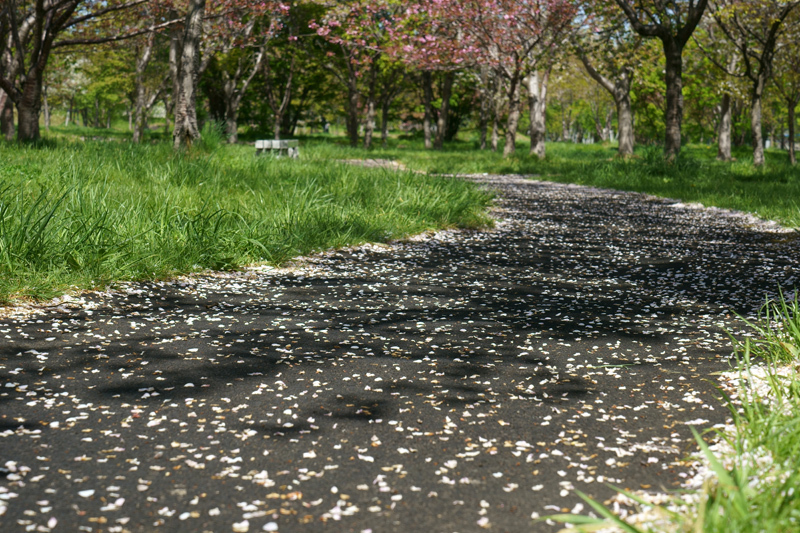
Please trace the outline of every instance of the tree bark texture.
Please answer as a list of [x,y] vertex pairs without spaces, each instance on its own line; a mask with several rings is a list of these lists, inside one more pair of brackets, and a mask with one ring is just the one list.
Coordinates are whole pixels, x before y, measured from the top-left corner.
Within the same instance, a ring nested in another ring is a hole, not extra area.
[[506,124],[505,141],[503,152],[503,156],[507,157],[514,153],[516,149],[516,137],[520,116],[520,93],[519,86],[521,81],[518,72],[512,77],[509,83],[508,94],[508,115]]
[[147,36],[136,62],[134,79],[135,105],[133,116],[133,134],[132,141],[139,144],[142,140],[145,123],[145,99],[144,72],[149,62],[155,37],[155,32],[151,32]]
[[47,85],[44,84],[42,94],[43,110],[43,114],[44,124],[45,130],[49,132],[51,124],[51,112],[48,99],[47,92]]
[[376,114],[377,110],[376,93],[378,70],[377,58],[373,58],[369,74],[367,93],[367,104],[364,137],[364,148],[368,149],[372,148],[373,137],[376,124]]
[[0,90],[0,134],[5,140],[9,141],[13,140],[15,134],[14,115],[14,106],[12,101],[4,91]]
[[42,100],[41,101],[42,87],[42,72],[38,69],[34,68],[28,75],[24,85],[22,95],[17,104],[18,128],[17,139],[22,142],[29,142],[39,140],[40,136],[39,118]]
[[388,142],[389,117],[392,100],[393,99],[387,98],[382,101],[381,108],[381,141],[382,147],[387,148]]
[[447,134],[450,109],[450,98],[452,93],[452,89],[455,78],[455,72],[449,71],[444,74],[441,92],[442,103],[439,112],[437,122],[437,129],[434,142],[434,149],[439,150],[443,148],[444,139]]
[[480,101],[479,124],[479,136],[480,134],[479,147],[481,151],[487,149],[487,136],[490,111],[492,105],[491,98],[492,93],[489,84],[490,75],[488,67],[483,66],[480,72]]
[[764,143],[762,129],[762,101],[761,97],[754,97],[751,103],[750,115],[751,121],[751,131],[753,151],[753,164],[756,166],[761,166],[765,163],[764,148]]
[[665,158],[671,161],[679,156],[681,148],[681,130],[684,105],[682,89],[682,49],[673,43],[665,42],[664,47],[666,58],[666,68],[665,72],[666,94],[665,133]]
[[530,119],[530,137],[531,141],[530,150],[530,155],[535,155],[541,159],[545,159],[546,153],[545,139],[546,133],[546,97],[547,89],[550,73],[549,67],[540,78],[538,71],[532,72],[526,79],[528,92]]
[[189,8],[186,19],[178,80],[178,90],[175,105],[175,124],[173,132],[173,147],[177,149],[190,146],[192,142],[200,137],[196,111],[196,102],[200,61],[200,41],[202,37],[202,26],[205,9],[205,0],[190,0]]
[[635,143],[634,118],[630,94],[630,83],[627,89],[619,91],[618,98],[614,98],[617,109],[618,121],[618,156],[625,158],[632,156],[634,152]]
[[432,73],[428,71],[423,71],[422,76],[423,102],[424,111],[423,126],[424,145],[426,149],[431,149],[433,146],[432,137],[433,107],[433,78]]
[[348,85],[348,103],[347,110],[346,127],[349,140],[350,146],[354,148],[358,146],[359,134],[358,128],[359,128],[358,108],[359,104],[359,95],[356,78],[353,76]]
[[723,94],[720,106],[720,121],[718,129],[718,149],[717,160],[722,161],[732,161],[731,145],[732,127],[732,116],[731,95],[728,93]]
[[751,94],[751,108],[750,112],[751,124],[751,130],[753,150],[753,164],[756,166],[763,166],[765,162],[763,134],[762,127],[762,103],[764,90],[768,79],[768,69],[762,68],[754,82]]

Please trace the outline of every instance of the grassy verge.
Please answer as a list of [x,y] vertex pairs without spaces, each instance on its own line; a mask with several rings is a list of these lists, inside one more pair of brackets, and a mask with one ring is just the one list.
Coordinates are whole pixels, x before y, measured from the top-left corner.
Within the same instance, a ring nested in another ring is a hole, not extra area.
[[203,143],[186,155],[175,155],[167,144],[137,146],[122,142],[91,142],[47,141],[36,147],[0,145],[0,303],[16,298],[47,298],[69,289],[96,287],[118,280],[151,279],[209,268],[227,269],[254,262],[281,263],[302,253],[370,241],[385,241],[431,229],[450,227],[477,227],[489,223],[485,210],[492,198],[466,182],[411,173],[362,168],[333,163],[309,149],[297,161],[254,156],[253,147],[220,145],[210,132]]
[[306,139],[306,144],[317,144],[321,153],[333,158],[384,158],[399,161],[412,169],[433,173],[511,173],[536,175],[539,179],[640,192],[702,204],[751,212],[765,219],[776,220],[791,227],[800,227],[800,169],[788,166],[786,153],[778,150],[767,150],[767,165],[759,170],[753,167],[749,148],[739,149],[735,154],[737,161],[726,163],[715,161],[716,146],[690,145],[684,148],[680,159],[674,164],[665,163],[660,147],[638,147],[635,158],[628,160],[616,159],[616,147],[600,145],[580,145],[565,143],[548,143],[546,160],[527,155],[528,147],[520,143],[514,156],[505,159],[498,153],[478,150],[475,142],[450,142],[443,151],[426,151],[417,139],[391,139],[388,147],[365,151],[346,147],[340,139],[318,137]]
[[610,531],[625,531],[629,533],[660,532],[750,533],[765,532],[787,532],[800,530],[800,305],[796,296],[787,302],[782,296],[777,302],[767,302],[756,322],[750,324],[756,336],[735,342],[739,365],[735,372],[736,390],[733,396],[723,393],[733,424],[718,432],[719,442],[711,448],[696,434],[703,456],[705,481],[699,494],[676,496],[669,505],[653,506],[635,495],[628,494],[639,506],[640,512],[624,521],[597,503],[586,498],[600,517],[560,515],[549,518],[575,525],[567,531],[586,532],[608,527]]

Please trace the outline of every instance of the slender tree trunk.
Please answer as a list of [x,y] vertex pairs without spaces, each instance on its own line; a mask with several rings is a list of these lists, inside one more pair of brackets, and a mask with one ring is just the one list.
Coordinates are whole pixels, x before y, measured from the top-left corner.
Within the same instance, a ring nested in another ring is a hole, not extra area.
[[100,107],[99,98],[95,96],[94,103],[94,107],[93,128],[100,128]]
[[452,93],[452,89],[455,78],[455,72],[449,71],[444,74],[441,94],[442,102],[437,121],[437,129],[433,148],[440,151],[443,147],[444,140],[447,134],[450,110],[450,98]]
[[347,124],[346,122],[348,136],[351,147],[357,147],[359,138],[359,119],[358,115],[359,99],[359,94],[357,86],[357,81],[354,76],[352,76],[348,85],[348,96],[347,119]]
[[665,144],[664,152],[666,159],[671,161],[679,156],[681,148],[681,129],[683,113],[682,74],[682,50],[675,44],[664,43],[664,48],[666,59],[665,81],[666,85]]
[[627,90],[619,91],[616,103],[618,119],[618,156],[624,158],[632,156],[634,152],[635,143],[634,124],[632,107],[630,93],[630,85]]
[[169,75],[171,82],[171,91],[167,91],[167,96],[164,100],[165,108],[165,133],[168,133],[172,128],[170,124],[170,115],[174,118],[175,110],[175,103],[178,96],[179,88],[180,55],[181,43],[181,37],[177,30],[173,30],[170,40],[169,50],[168,67]]
[[487,136],[490,111],[492,105],[491,98],[491,90],[489,86],[490,73],[488,67],[483,66],[480,72],[480,103],[479,126],[479,140],[480,150],[485,150],[487,147]]
[[15,135],[14,116],[14,107],[13,103],[6,93],[0,90],[0,135],[2,135],[5,140],[12,141]]
[[516,148],[515,144],[516,140],[516,135],[520,117],[520,93],[519,88],[520,80],[517,72],[510,81],[508,90],[509,108],[506,128],[505,141],[503,156],[507,157],[514,153]]
[[373,137],[376,124],[376,92],[378,69],[377,58],[374,58],[370,68],[367,96],[367,105],[365,125],[364,148],[368,150],[372,148]]
[[424,71],[422,75],[423,101],[424,112],[423,125],[424,145],[426,149],[431,149],[433,146],[432,137],[433,107],[432,103],[433,99],[433,77],[431,71]]
[[224,89],[226,102],[225,114],[227,142],[231,144],[238,142],[238,114],[242,99],[255,75],[260,69],[265,54],[262,46],[255,55],[249,74],[242,81],[243,69],[242,58],[235,73],[232,77],[226,73]]
[[754,94],[751,104],[751,128],[753,151],[753,162],[754,166],[761,166],[765,163],[764,149],[764,145],[762,129],[762,98],[760,94]]
[[236,98],[231,98],[226,100],[225,123],[227,138],[227,142],[230,144],[236,144],[238,141],[238,112],[239,106]]
[[381,103],[381,137],[382,147],[387,147],[388,143],[388,137],[389,121],[390,111],[391,105],[393,98],[389,97],[385,97]]
[[202,26],[205,7],[205,0],[190,0],[189,8],[186,19],[179,75],[179,87],[175,104],[175,127],[173,133],[173,147],[177,149],[190,146],[192,142],[200,137],[196,111],[196,102],[200,56],[200,42],[202,35]]
[[69,101],[69,105],[65,119],[64,127],[65,126],[69,126],[71,121],[73,120],[74,106],[74,95],[75,94],[71,95]]
[[546,153],[545,139],[546,131],[546,94],[550,71],[549,67],[541,77],[537,71],[532,72],[526,79],[528,92],[530,118],[530,137],[531,141],[530,150],[530,155],[535,155],[541,159],[545,159]]
[[147,36],[140,54],[137,58],[135,69],[135,75],[134,80],[135,86],[134,90],[135,94],[135,104],[133,126],[133,142],[138,144],[142,140],[144,131],[145,119],[145,100],[146,98],[144,82],[144,73],[149,63],[155,38],[155,32],[151,32]]
[[788,100],[788,140],[789,160],[791,165],[796,165],[795,142],[795,122],[796,124],[795,109],[798,104],[798,98]]
[[720,121],[718,129],[718,151],[717,160],[724,161],[732,161],[731,145],[732,123],[731,95],[727,93],[723,94],[720,106]]
[[785,151],[786,147],[786,138],[784,134],[786,130],[785,124],[784,123],[782,118],[779,128],[780,130],[780,149]]
[[43,88],[42,98],[43,106],[43,112],[44,124],[45,130],[49,132],[51,123],[51,115],[49,103],[47,95],[47,85],[44,85]]
[[164,135],[167,136],[171,130],[170,112],[169,109],[171,105],[171,98],[165,97],[163,101],[165,107],[164,126]]
[[599,103],[597,105],[593,105],[594,122],[595,134],[596,138],[600,139],[601,141],[605,141],[604,123],[602,118],[600,114],[600,108]]

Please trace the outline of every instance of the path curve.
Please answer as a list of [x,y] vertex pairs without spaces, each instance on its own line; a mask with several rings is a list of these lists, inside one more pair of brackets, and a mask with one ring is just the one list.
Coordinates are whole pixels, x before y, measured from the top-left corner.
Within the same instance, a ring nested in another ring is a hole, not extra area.
[[640,195],[499,176],[471,177],[499,191],[497,228],[479,232],[444,232],[387,246],[367,246],[322,254],[291,270],[260,269],[159,283],[133,284],[120,293],[90,295],[86,304],[45,309],[37,315],[0,320],[0,531],[80,531],[353,531],[392,532],[549,531],[553,528],[530,517],[581,508],[573,488],[605,500],[613,493],[604,484],[647,490],[676,487],[686,472],[680,460],[692,450],[690,427],[707,428],[726,418],[707,379],[728,368],[729,345],[723,326],[738,328],[729,311],[753,314],[768,291],[797,285],[796,236],[749,216]]

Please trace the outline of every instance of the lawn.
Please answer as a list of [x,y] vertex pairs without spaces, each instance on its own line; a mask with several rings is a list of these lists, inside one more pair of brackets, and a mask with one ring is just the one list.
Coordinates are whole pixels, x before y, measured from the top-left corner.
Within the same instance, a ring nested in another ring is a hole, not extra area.
[[0,303],[19,298],[45,299],[69,290],[101,287],[116,281],[162,278],[205,269],[233,269],[249,263],[281,264],[294,257],[319,250],[367,242],[384,242],[432,229],[480,227],[492,223],[485,213],[492,196],[467,182],[415,173],[363,168],[332,162],[309,148],[298,161],[255,156],[252,146],[221,144],[219,135],[209,130],[201,143],[185,154],[175,154],[167,143],[136,145],[123,141],[75,141],[72,130],[68,138],[48,139],[36,146],[0,144]]
[[716,146],[687,145],[676,163],[664,162],[661,147],[638,147],[634,158],[623,160],[616,158],[616,147],[609,145],[594,144],[548,143],[545,161],[528,155],[528,145],[518,142],[516,154],[505,160],[500,153],[478,150],[477,142],[457,142],[448,144],[444,151],[426,151],[420,139],[391,139],[388,148],[378,148],[368,151],[346,147],[343,140],[320,137],[305,138],[306,145],[319,145],[319,149],[330,157],[383,158],[401,162],[409,168],[431,173],[509,173],[531,175],[539,179],[645,193],[713,206],[751,212],[765,219],[775,220],[791,227],[800,227],[800,167],[790,167],[785,151],[767,150],[767,163],[763,169],[754,169],[749,147],[737,148],[734,163],[716,162]]

